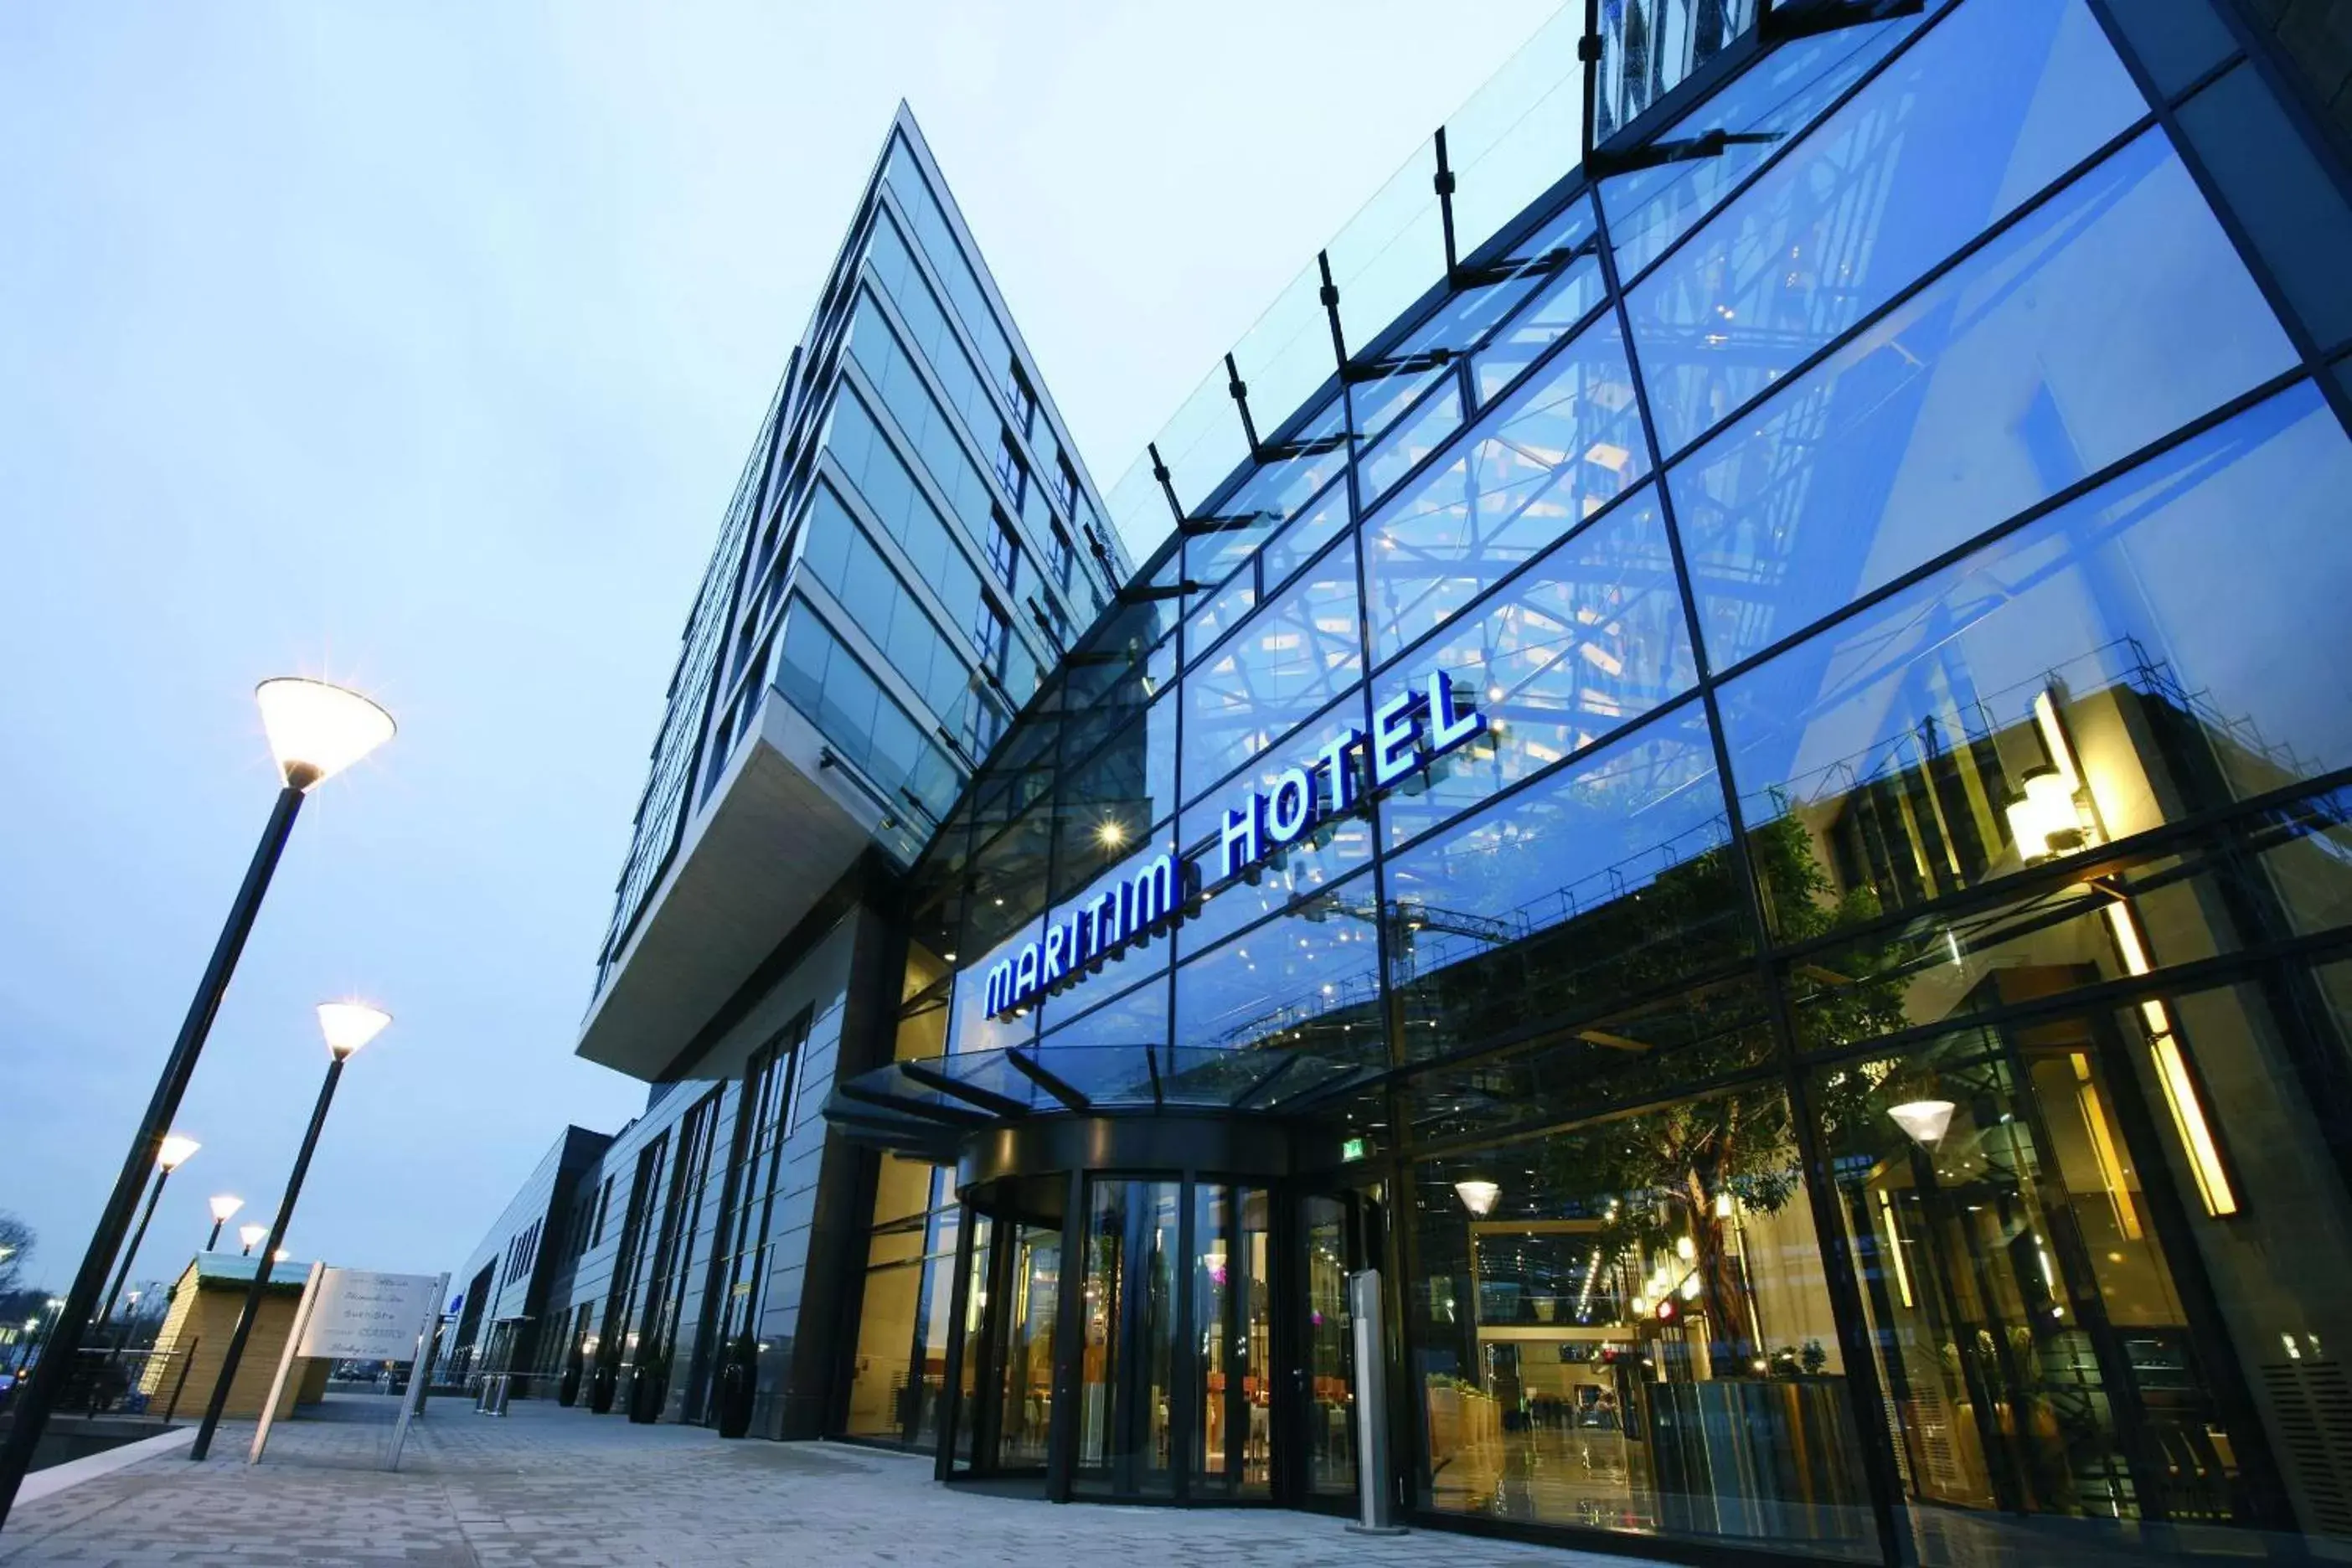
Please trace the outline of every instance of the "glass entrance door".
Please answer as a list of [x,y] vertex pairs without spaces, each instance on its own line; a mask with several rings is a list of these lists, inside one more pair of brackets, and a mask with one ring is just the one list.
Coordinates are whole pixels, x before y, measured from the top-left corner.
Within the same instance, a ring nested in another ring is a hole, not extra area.
[[1349,1197],[1316,1194],[1300,1199],[1300,1261],[1301,1360],[1296,1382],[1301,1394],[1302,1484],[1307,1500],[1348,1499],[1357,1489],[1352,1317],[1347,1280],[1356,1263],[1356,1238]]

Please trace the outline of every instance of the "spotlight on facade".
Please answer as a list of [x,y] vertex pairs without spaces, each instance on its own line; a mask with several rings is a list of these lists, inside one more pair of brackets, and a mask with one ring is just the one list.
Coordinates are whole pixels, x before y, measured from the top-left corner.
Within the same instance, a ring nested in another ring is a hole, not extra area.
[[2005,806],[2005,815],[2022,858],[2029,863],[2084,847],[2084,837],[2072,787],[2063,773],[2054,767],[2042,767],[2024,774],[2022,796]]
[[1934,1151],[1944,1138],[1956,1108],[1954,1102],[1941,1100],[1922,1100],[1891,1107],[1887,1112],[1916,1143],[1926,1150]]
[[1483,1217],[1492,1210],[1498,1199],[1500,1190],[1497,1184],[1488,1180],[1473,1179],[1457,1182],[1454,1187],[1465,1207],[1475,1216]]
[[395,727],[391,716],[380,706],[364,697],[325,682],[301,678],[278,678],[264,681],[255,690],[268,740],[287,784],[304,791],[352,764],[393,737]]

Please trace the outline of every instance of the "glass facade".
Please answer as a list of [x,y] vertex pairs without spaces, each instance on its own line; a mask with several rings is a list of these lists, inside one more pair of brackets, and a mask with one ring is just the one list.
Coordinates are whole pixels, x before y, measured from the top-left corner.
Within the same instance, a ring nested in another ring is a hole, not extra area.
[[[913,1352],[872,1371],[873,1434],[938,1449],[943,1476],[1045,1474],[1049,1495],[1348,1506],[1359,1479],[1349,1275],[1381,1271],[1398,1485],[1417,1521],[1668,1549],[1927,1563],[2352,1552],[2347,1298],[2352,721],[2332,599],[2347,563],[2347,275],[2320,277],[2277,216],[2291,188],[2312,234],[2337,233],[2345,185],[2219,12],[2162,39],[2092,0],[1959,0],[1888,17],[1869,7],[1607,6],[1587,167],[1444,257],[1444,286],[1400,298],[1336,244],[1276,353],[1265,324],[1155,445],[1153,484],[1117,488],[1112,511],[1174,502],[1174,531],[1055,668],[961,795],[913,872],[898,1065],[861,1083],[952,1176],[920,1182],[887,1159],[866,1310]],[[1102,915],[1158,855],[1180,863],[1178,916],[1130,930]],[[1212,1113],[1222,1130],[1154,1158],[1118,1119]],[[1005,1163],[1060,1117],[1093,1120],[1098,1152]],[[1351,290],[1391,300],[1392,323],[1350,334]],[[1007,1009],[987,986],[1028,964],[1043,995]],[[1252,1165],[1242,1125],[1289,1140],[1283,1160]]]

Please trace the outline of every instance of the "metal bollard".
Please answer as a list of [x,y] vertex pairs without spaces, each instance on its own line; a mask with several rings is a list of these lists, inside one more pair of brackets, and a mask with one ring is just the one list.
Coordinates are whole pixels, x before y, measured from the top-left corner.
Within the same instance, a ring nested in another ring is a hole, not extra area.
[[1391,1496],[1385,1385],[1385,1337],[1382,1331],[1382,1300],[1380,1272],[1370,1268],[1349,1276],[1359,1436],[1360,1521],[1348,1526],[1350,1531],[1372,1534],[1402,1534],[1405,1529],[1395,1523]]

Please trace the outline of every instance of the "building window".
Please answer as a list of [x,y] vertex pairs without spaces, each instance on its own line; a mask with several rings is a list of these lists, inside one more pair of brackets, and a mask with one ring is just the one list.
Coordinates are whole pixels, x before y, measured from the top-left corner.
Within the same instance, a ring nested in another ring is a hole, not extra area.
[[1018,454],[1011,431],[1002,433],[994,465],[995,473],[1003,483],[1015,510],[1024,510],[1028,477],[1026,466]]
[[988,541],[991,563],[1007,592],[1019,592],[1018,576],[1020,549],[1015,532],[1002,512],[998,511],[993,514],[993,527]]
[[1014,424],[1025,437],[1033,432],[1037,405],[1034,394],[1018,363],[1008,363],[1003,386],[1012,410]]

